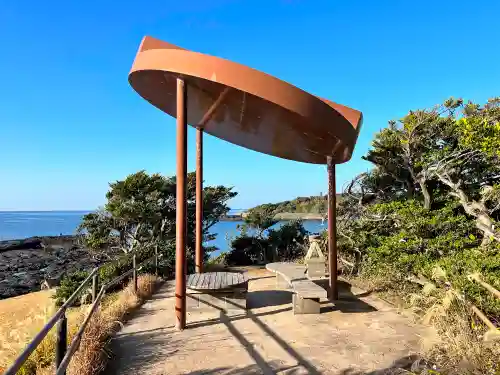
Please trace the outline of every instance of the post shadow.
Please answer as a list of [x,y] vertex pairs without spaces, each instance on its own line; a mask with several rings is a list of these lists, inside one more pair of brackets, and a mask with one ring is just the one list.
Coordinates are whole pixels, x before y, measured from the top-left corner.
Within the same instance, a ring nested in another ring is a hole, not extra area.
[[[365,292],[358,294],[353,293],[352,289],[352,285],[339,279],[337,283],[339,298],[335,301],[327,301],[323,302],[319,313],[326,313],[332,311],[339,311],[343,313],[368,313],[378,311],[375,307],[359,298],[365,297],[371,293],[369,292]],[[318,280],[313,280],[316,284],[326,289],[328,285],[329,280],[325,279],[320,279]]]
[[[284,350],[294,358],[300,366],[307,370],[309,375],[321,375],[321,373],[308,361],[303,357],[292,347],[267,325],[261,321],[258,317],[249,310],[246,310],[246,318],[248,318],[269,336]],[[220,311],[220,322],[226,325],[230,331],[241,344],[246,348],[248,341],[232,324],[232,319],[225,314],[224,310],[206,301],[201,300],[195,297],[198,301],[207,305]],[[261,358],[260,355],[256,358],[252,356],[253,352],[248,352],[259,366]],[[262,371],[269,371],[270,366],[266,363]],[[225,302],[237,306],[233,302],[225,300]],[[273,315],[279,311],[272,311]],[[231,329],[228,325],[229,322],[232,326]],[[193,294],[188,297],[193,298]],[[236,335],[232,332],[236,331]],[[276,374],[272,372],[268,374]],[[269,372],[263,372],[266,374]]]
[[[199,370],[187,373],[186,375],[214,375],[218,374],[233,375],[258,375],[262,374],[262,370],[256,364],[238,368],[222,367],[207,369]],[[280,366],[279,362],[275,361],[270,362],[272,369],[274,367],[273,374],[285,372],[290,375],[294,373],[293,369],[298,366]]]
[[292,302],[292,297],[293,293],[291,291],[281,290],[259,290],[255,291],[247,292],[247,302],[248,308],[258,308],[276,306],[284,305],[288,304]]

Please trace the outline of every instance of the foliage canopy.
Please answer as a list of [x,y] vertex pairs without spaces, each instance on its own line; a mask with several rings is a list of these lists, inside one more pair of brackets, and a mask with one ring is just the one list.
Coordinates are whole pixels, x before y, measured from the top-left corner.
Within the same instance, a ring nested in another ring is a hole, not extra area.
[[432,280],[437,268],[443,271],[448,284],[465,294],[467,299],[492,316],[500,316],[500,302],[482,288],[467,279],[467,275],[478,272],[486,282],[500,290],[500,238],[498,225],[500,202],[499,188],[500,168],[499,158],[500,134],[500,120],[499,99],[491,99],[483,106],[454,99],[450,99],[432,109],[412,111],[399,121],[392,121],[376,135],[371,147],[364,159],[374,163],[373,169],[356,177],[348,186],[338,209],[339,248],[343,257],[351,259],[355,264],[355,272],[374,277],[402,282],[415,275]]

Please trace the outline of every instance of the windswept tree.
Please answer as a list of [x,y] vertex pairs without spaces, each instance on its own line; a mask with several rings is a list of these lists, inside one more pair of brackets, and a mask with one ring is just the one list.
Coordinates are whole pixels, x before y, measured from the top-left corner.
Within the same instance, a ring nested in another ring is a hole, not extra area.
[[273,226],[279,222],[275,218],[275,211],[271,208],[264,205],[264,206],[257,208],[252,209],[247,212],[244,218],[244,225],[245,229],[251,229],[255,231],[257,238],[262,238],[265,231]]
[[388,127],[378,133],[365,159],[373,163],[374,169],[357,176],[347,185],[337,209],[337,243],[340,259],[346,272],[360,276],[371,285],[393,293],[410,303],[428,319],[437,322],[436,327],[443,339],[433,350],[431,359],[444,369],[457,369],[456,374],[463,374],[465,362],[470,373],[478,374],[495,373],[499,346],[491,342],[485,344],[482,336],[486,331],[470,308],[483,312],[493,323],[500,320],[500,300],[473,279],[481,281],[496,289],[500,289],[500,126],[500,99],[491,99],[484,106],[452,99],[432,109],[412,111],[400,120],[390,122]]
[[430,209],[432,202],[432,191],[435,187],[432,173],[428,170],[429,162],[429,157],[437,151],[456,147],[457,141],[457,136],[454,132],[455,116],[462,104],[462,100],[450,99],[430,110],[423,110],[411,111],[399,121],[390,121],[389,126],[376,135],[372,144],[372,148],[364,158],[377,166],[376,176],[392,178],[392,186],[399,187],[393,192],[399,195],[403,192],[407,198],[421,197],[425,208]]
[[497,223],[500,213],[500,147],[500,99],[496,98],[489,100],[484,107],[470,102],[464,106],[462,116],[454,122],[453,131],[457,140],[455,147],[442,148],[429,153],[426,167],[430,174],[447,188],[447,194],[457,200],[468,215],[475,218],[476,226],[483,234],[483,245],[487,244],[492,240],[500,242],[500,234]]
[[[417,253],[425,251],[437,257],[446,254],[445,247],[453,248],[464,241],[464,247],[471,247],[479,240],[485,250],[495,253],[500,241],[500,143],[500,99],[494,98],[483,105],[451,99],[430,110],[412,111],[398,122],[391,121],[388,127],[378,133],[365,159],[372,162],[375,168],[356,177],[347,187],[343,194],[344,199],[338,210],[339,219],[337,227],[341,249],[359,259],[371,249],[379,249],[385,238],[393,232],[400,233],[398,240],[390,245],[391,251],[405,244],[405,251]],[[454,234],[435,229],[447,221],[457,223],[460,217],[466,218],[468,224]],[[426,228],[410,241],[412,230],[426,216],[431,221],[420,229]],[[424,245],[427,238],[432,239],[432,245]],[[430,212],[422,211],[415,202],[421,202],[423,209]],[[410,222],[406,222],[413,212],[415,216]],[[404,207],[412,207],[403,214]],[[498,244],[487,246],[493,241]],[[468,238],[462,238],[467,231]],[[415,240],[415,246],[409,244]]]
[[358,178],[358,183],[361,187],[362,199],[366,199],[366,194],[383,199],[414,198],[422,201],[425,208],[430,210],[435,201],[444,202],[450,197],[459,201],[465,213],[476,219],[476,226],[483,234],[485,245],[491,240],[500,241],[500,232],[494,227],[499,215],[500,144],[500,99],[494,98],[483,106],[470,102],[465,104],[461,99],[450,99],[430,110],[411,111],[399,121],[390,121],[388,127],[380,131],[375,137],[372,148],[364,158],[376,165],[374,170]]
[[[110,188],[106,195],[107,201],[103,208],[96,212],[85,215],[79,229],[84,235],[84,240],[89,247],[102,250],[118,248],[127,253],[139,249],[152,249],[157,246],[163,253],[167,252],[172,259],[175,239],[176,204],[175,200],[176,188],[176,178],[154,174],[150,175],[143,171],[128,176],[123,180],[110,183]],[[210,228],[220,220],[229,210],[227,202],[238,194],[225,186],[212,186],[204,188],[203,236],[205,242],[214,239],[216,234],[210,232]],[[188,253],[192,255],[195,238],[195,173],[189,173],[187,180],[187,207]],[[205,251],[206,257],[212,248],[206,248]]]

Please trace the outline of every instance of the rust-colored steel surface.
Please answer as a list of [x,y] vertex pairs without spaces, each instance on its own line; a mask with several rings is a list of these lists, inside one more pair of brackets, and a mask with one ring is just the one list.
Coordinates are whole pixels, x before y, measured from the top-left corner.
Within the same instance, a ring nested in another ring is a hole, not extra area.
[[350,160],[363,120],[361,112],[325,99],[310,94],[288,83],[254,69],[224,59],[187,50],[151,37],[145,37],[140,46],[129,74],[129,83],[142,97],[158,108],[177,119],[177,184],[176,271],[176,307],[177,327],[184,330],[186,323],[186,228],[186,204],[187,152],[186,148],[187,124],[197,127],[196,240],[195,256],[197,273],[203,271],[202,229],[202,167],[202,136],[204,132],[249,149],[275,156],[296,161],[319,164],[327,163],[328,177],[328,217],[329,261],[330,267],[329,298],[338,299],[337,277],[336,216],[335,165]]
[[328,186],[328,245],[329,267],[329,286],[328,295],[331,300],[338,300],[337,270],[337,255],[336,232],[336,188],[335,169],[335,165],[332,158],[328,157],[327,162]]
[[198,127],[196,135],[196,208],[195,251],[195,269],[196,273],[203,273],[203,245],[202,247],[203,239],[202,227],[203,215],[203,130]]
[[176,328],[180,330],[184,329],[186,325],[186,288],[187,266],[186,262],[187,216],[187,125],[186,121],[187,103],[187,92],[185,82],[181,79],[177,79],[176,101],[177,131],[176,145],[177,149],[176,188],[176,272],[175,302],[176,320]]
[[205,132],[230,142],[253,150],[287,159],[310,163],[325,164],[327,156],[331,156],[337,165],[350,159],[362,122],[361,112],[310,94],[288,83],[252,68],[220,58],[186,50],[151,37],[145,37],[135,58],[129,77],[130,84],[142,97],[161,110],[176,117],[176,80],[181,77],[186,83],[188,92],[187,123],[196,127],[202,126]]

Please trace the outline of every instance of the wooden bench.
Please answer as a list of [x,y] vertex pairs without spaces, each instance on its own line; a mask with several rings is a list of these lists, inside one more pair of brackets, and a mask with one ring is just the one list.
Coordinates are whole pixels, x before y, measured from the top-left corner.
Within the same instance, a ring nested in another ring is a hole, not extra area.
[[327,291],[309,279],[307,277],[305,267],[294,263],[271,263],[266,265],[266,269],[276,274],[277,287],[281,286],[283,280],[293,290],[293,310],[294,314],[320,314],[320,298],[327,298]]
[[240,312],[247,309],[247,305],[246,300],[248,288],[248,277],[246,273],[230,272],[206,272],[208,273],[190,274],[187,278],[187,307],[200,310],[215,308],[225,312],[234,311]]

